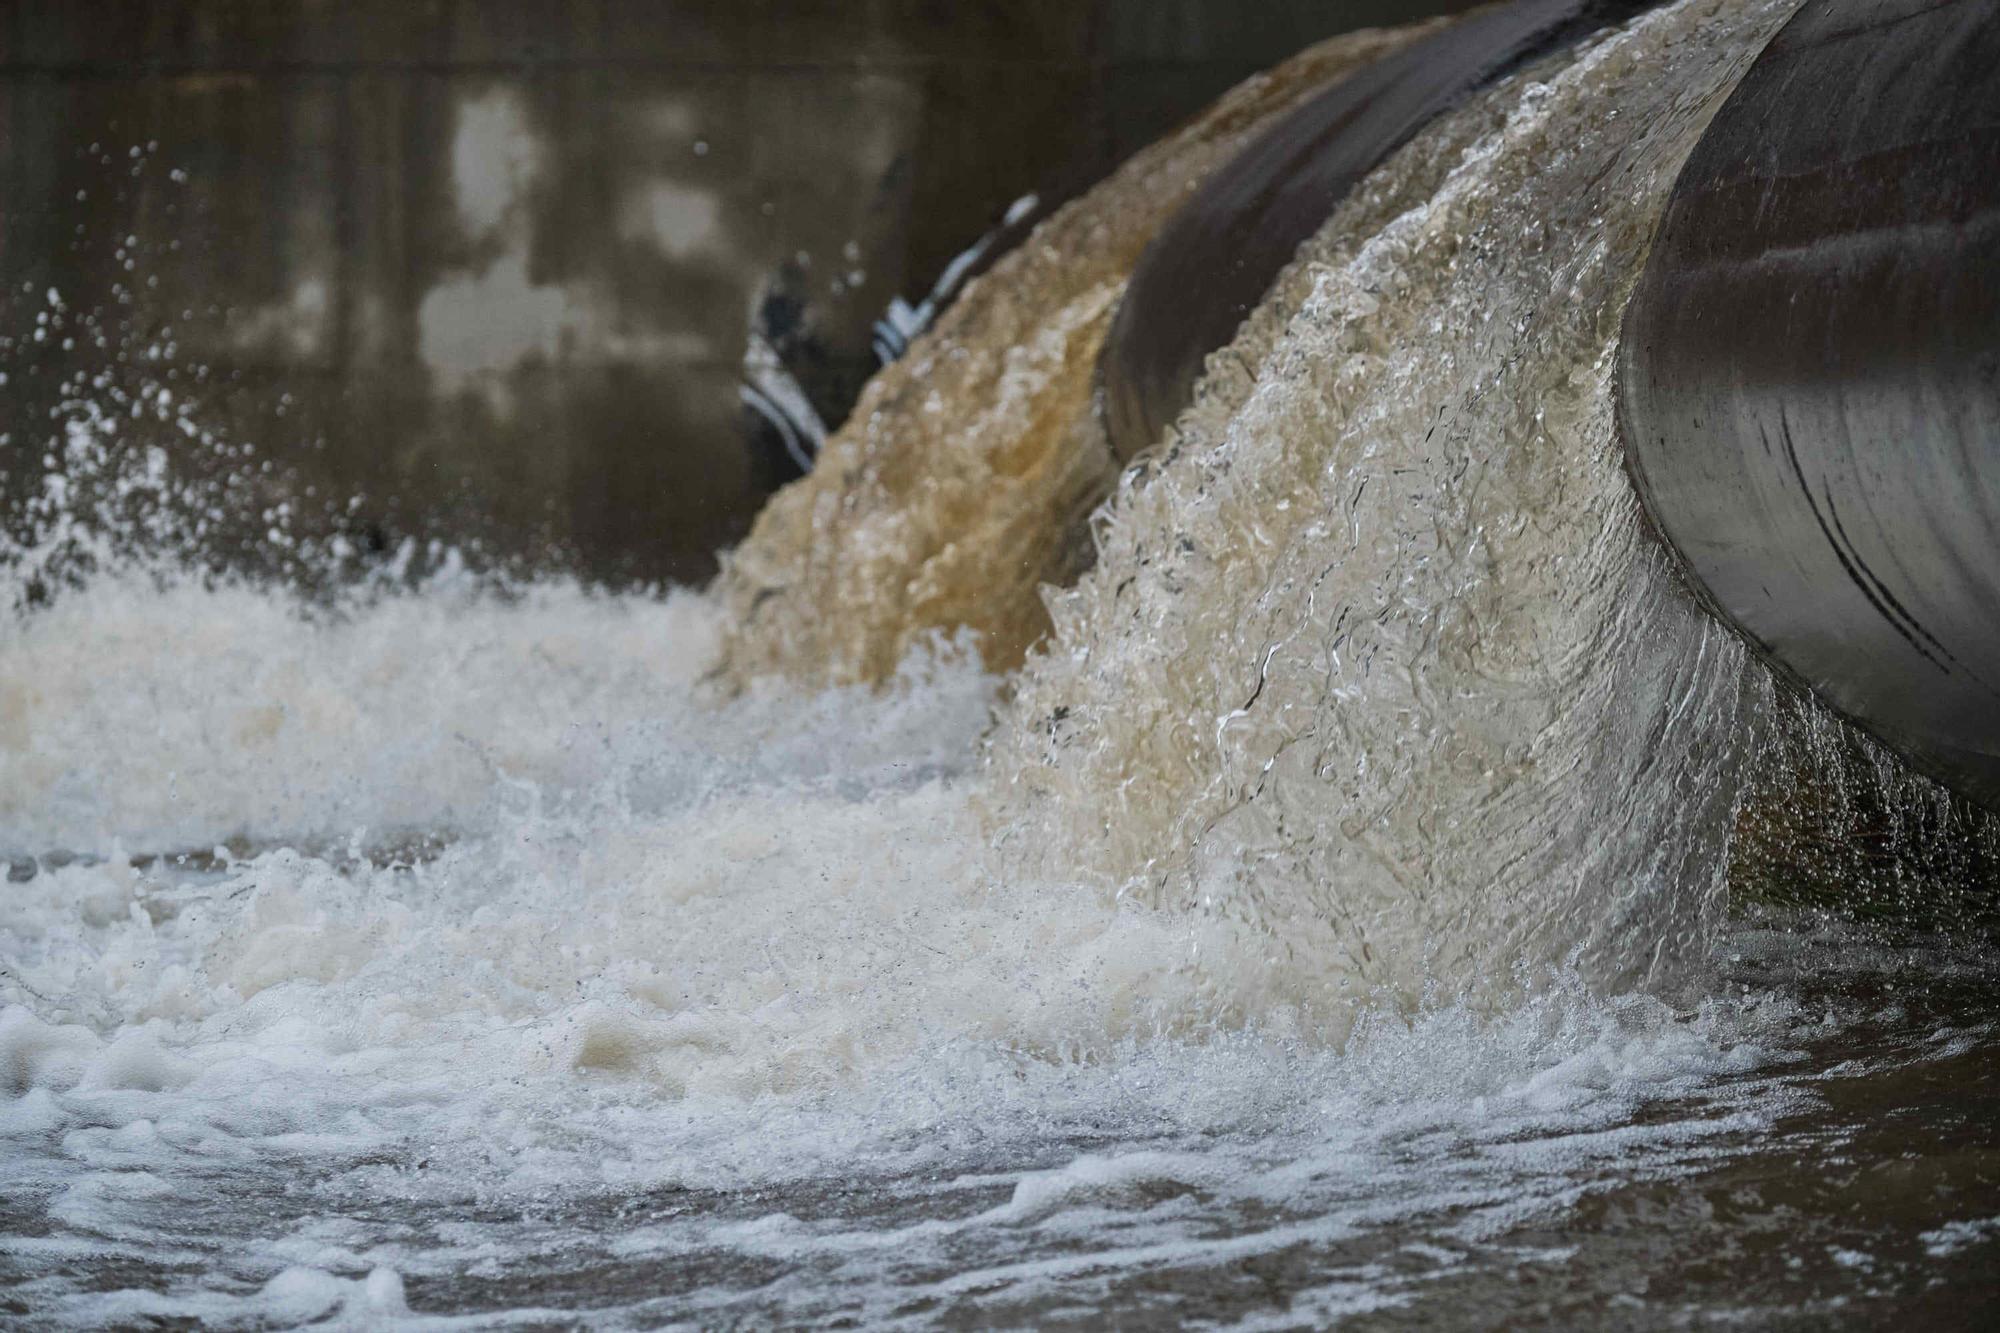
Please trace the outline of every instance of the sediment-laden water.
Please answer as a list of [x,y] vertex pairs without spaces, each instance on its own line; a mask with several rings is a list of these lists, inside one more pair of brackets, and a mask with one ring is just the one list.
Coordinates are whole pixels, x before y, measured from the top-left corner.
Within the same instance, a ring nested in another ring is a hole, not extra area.
[[[751,620],[747,575],[801,569],[966,510],[965,477],[924,485],[924,451],[956,428],[894,416],[953,411],[981,459],[1028,456],[1017,389],[1081,430],[1074,370],[988,346],[961,402],[923,396],[920,368],[969,328],[947,322],[863,408],[885,416],[753,537],[719,592],[627,595],[443,570],[327,594],[203,572],[183,554],[198,535],[148,508],[135,545],[119,527],[159,469],[120,474],[113,505],[89,512],[61,485],[9,567],[16,584],[0,665],[0,1312],[23,1323],[809,1324],[1355,1326],[1979,1325],[2000,1247],[2000,1023],[1990,948],[1952,921],[1882,928],[1726,900],[1734,837],[1786,719],[1759,667],[1694,607],[1639,524],[1610,418],[1616,328],[1666,191],[1702,124],[1790,5],[1686,0],[1506,82],[1431,128],[1342,207],[1212,371],[1199,403],[1094,519],[1095,567],[1053,602],[1053,635],[1011,675],[911,586],[924,542],[879,554],[883,585],[827,576]],[[1013,488],[1006,529],[981,550],[1055,549],[1088,486]],[[70,468],[115,454],[118,413],[78,414]],[[1137,244],[1104,242],[1103,269],[1048,300],[1114,289]]]

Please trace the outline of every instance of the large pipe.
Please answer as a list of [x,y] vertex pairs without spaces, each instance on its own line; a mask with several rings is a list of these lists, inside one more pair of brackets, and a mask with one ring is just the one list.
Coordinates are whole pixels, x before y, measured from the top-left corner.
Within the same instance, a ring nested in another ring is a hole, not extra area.
[[1189,402],[1208,354],[1227,344],[1303,243],[1319,229],[1352,186],[1458,99],[1524,64],[1650,5],[1651,0],[1518,0],[1473,14],[1333,84],[1279,123],[1210,177],[1150,244],[1136,266],[1107,338],[1100,364],[1105,422],[1114,452],[1124,461],[1151,447]]
[[1717,115],[1679,178],[1624,326],[1619,403],[1632,473],[1647,510],[1701,596],[1774,666],[1961,794],[2000,810],[2000,0],[1810,0],[1763,52]]

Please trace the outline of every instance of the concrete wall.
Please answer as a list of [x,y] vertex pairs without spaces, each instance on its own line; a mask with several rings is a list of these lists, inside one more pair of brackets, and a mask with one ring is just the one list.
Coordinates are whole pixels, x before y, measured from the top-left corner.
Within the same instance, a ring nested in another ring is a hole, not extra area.
[[[538,0],[14,0],[0,4],[0,331],[8,378],[0,390],[1,467],[16,490],[36,478],[62,376],[99,361],[123,373],[164,338],[205,420],[272,461],[270,493],[339,501],[339,523],[375,540],[410,532],[480,535],[502,553],[557,543],[602,577],[701,578],[790,465],[748,436],[736,388],[753,311],[776,294],[801,312],[794,357],[821,412],[837,421],[871,366],[868,326],[893,294],[917,292],[1020,193],[1076,190],[1243,76],[1330,32],[1458,6],[1449,0]],[[71,313],[101,311],[107,346],[30,337],[52,287]],[[190,453],[179,433],[149,418],[130,432]]]

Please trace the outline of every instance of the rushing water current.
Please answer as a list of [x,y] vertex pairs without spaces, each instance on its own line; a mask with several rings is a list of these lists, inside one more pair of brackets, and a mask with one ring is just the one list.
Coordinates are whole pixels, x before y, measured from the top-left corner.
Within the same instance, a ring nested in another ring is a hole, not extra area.
[[[840,633],[757,639],[741,589],[630,595],[442,570],[332,594],[198,571],[191,529],[155,514],[136,553],[106,535],[166,463],[117,472],[118,505],[84,514],[76,477],[116,453],[117,413],[80,409],[32,531],[10,558],[0,700],[0,1318],[31,1326],[215,1324],[1206,1326],[1980,1326],[2000,1259],[2000,980],[1981,939],[1728,903],[1732,836],[1786,717],[1758,666],[1694,607],[1639,523],[1610,416],[1618,321],[1667,189],[1709,113],[1791,6],[1770,0],[1684,0],[1508,81],[1437,124],[1346,202],[1211,371],[1198,403],[1094,518],[1095,567],[1052,603],[1050,639],[1012,675],[990,671],[976,638],[917,634],[880,687],[785,662]],[[736,574],[848,559],[906,571],[910,552],[851,549],[941,524],[855,508],[966,503],[959,490],[914,485],[810,501],[925,440],[905,423],[830,458],[740,556]],[[920,412],[949,441],[980,404],[876,395],[864,412]],[[1007,454],[1015,438],[996,416],[961,444]],[[1078,488],[1041,519],[1056,542]]]

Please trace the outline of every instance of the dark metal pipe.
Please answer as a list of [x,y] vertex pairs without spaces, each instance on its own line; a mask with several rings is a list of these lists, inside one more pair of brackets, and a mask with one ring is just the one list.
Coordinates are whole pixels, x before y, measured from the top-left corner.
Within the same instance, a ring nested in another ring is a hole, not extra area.
[[1713,121],[1679,178],[1624,325],[1619,403],[1632,473],[1650,516],[1701,595],[1774,666],[1961,794],[2000,810],[2000,0],[1810,0],[1760,56]]
[[1100,362],[1104,415],[1113,450],[1123,461],[1152,446],[1189,402],[1207,356],[1230,340],[1304,242],[1320,228],[1352,186],[1458,99],[1524,64],[1650,5],[1629,0],[1517,0],[1473,14],[1333,84],[1280,122],[1207,180],[1145,250],[1122,298]]

